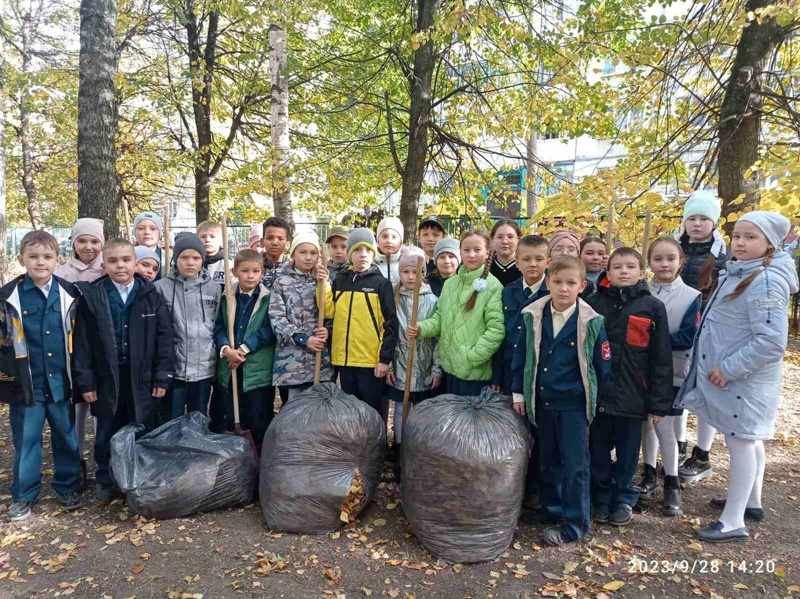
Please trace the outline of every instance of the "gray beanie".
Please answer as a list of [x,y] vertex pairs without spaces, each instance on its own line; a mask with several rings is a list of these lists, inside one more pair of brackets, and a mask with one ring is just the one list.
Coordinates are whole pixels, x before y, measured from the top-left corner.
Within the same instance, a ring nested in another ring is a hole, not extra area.
[[194,249],[199,253],[201,257],[205,258],[205,247],[202,240],[196,235],[190,232],[183,231],[177,234],[175,238],[172,261],[176,261],[182,252],[187,250]]
[[366,228],[356,228],[352,229],[348,238],[346,249],[348,258],[354,250],[361,246],[367,246],[375,255],[377,253],[375,237],[371,230]]
[[147,259],[151,259],[160,264],[159,258],[155,251],[151,249],[144,246],[136,246],[135,248],[136,262]]
[[750,222],[757,226],[762,232],[770,243],[776,250],[780,249],[780,244],[789,233],[791,229],[791,224],[790,220],[781,214],[776,212],[766,211],[752,211],[741,216],[738,220]]
[[459,265],[461,264],[460,253],[460,244],[457,239],[450,237],[445,237],[437,242],[434,248],[434,261],[438,260],[438,257],[443,253],[450,253],[455,256]]
[[134,218],[133,225],[133,229],[135,233],[136,228],[141,221],[148,220],[152,221],[158,227],[160,236],[163,236],[163,219],[157,214],[153,212],[147,212],[141,213]]

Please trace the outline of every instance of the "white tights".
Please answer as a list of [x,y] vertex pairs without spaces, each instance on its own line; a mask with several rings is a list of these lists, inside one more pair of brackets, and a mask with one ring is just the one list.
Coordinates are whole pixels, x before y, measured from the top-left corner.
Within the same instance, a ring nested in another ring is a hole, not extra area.
[[642,442],[642,454],[644,463],[656,467],[657,455],[660,447],[664,469],[667,476],[678,476],[678,452],[674,421],[679,420],[681,416],[664,416],[657,425],[653,426],[649,418],[643,423]]
[[682,416],[676,416],[673,418],[674,432],[677,442],[686,442],[686,436],[688,416],[688,410],[683,410]]
[[697,422],[697,442],[696,444],[699,449],[703,451],[710,451],[713,444],[715,433],[716,435],[716,429],[712,426],[706,423],[698,417]]
[[761,495],[765,465],[765,449],[762,441],[745,440],[731,435],[726,435],[725,440],[730,456],[730,469],[726,505],[720,518],[725,532],[744,527],[744,516],[745,508],[761,508]]

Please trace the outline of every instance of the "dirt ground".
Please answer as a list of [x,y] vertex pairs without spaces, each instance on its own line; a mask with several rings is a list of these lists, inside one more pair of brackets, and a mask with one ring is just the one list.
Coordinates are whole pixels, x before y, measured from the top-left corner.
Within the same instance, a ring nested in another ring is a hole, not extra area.
[[[548,548],[540,542],[544,526],[520,524],[509,551],[495,562],[472,565],[449,565],[435,560],[416,540],[404,518],[397,486],[382,482],[376,500],[354,524],[329,536],[303,536],[266,531],[258,505],[167,521],[148,521],[131,516],[120,499],[107,507],[92,502],[93,487],[85,495],[85,508],[70,514],[60,512],[47,481],[53,473],[48,446],[45,451],[45,486],[31,518],[18,524],[0,523],[0,598],[61,597],[204,599],[223,597],[352,598],[360,597],[421,598],[450,598],[591,597],[597,599],[629,597],[800,597],[800,404],[800,344],[794,343],[786,359],[778,439],[768,443],[764,495],[767,518],[763,524],[747,523],[752,537],[748,543],[717,546],[697,543],[692,531],[718,515],[708,500],[725,495],[728,466],[723,442],[719,435],[712,452],[715,476],[683,490],[684,517],[664,518],[657,509],[637,515],[628,527],[595,526],[588,540],[562,548]],[[8,510],[13,451],[6,407],[0,414],[0,512]]]

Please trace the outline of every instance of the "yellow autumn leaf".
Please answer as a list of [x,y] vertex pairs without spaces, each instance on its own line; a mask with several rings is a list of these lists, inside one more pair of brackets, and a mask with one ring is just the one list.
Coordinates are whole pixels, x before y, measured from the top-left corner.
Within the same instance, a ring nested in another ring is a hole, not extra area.
[[615,580],[605,584],[602,588],[609,591],[616,591],[620,589],[625,586],[625,582],[619,580]]

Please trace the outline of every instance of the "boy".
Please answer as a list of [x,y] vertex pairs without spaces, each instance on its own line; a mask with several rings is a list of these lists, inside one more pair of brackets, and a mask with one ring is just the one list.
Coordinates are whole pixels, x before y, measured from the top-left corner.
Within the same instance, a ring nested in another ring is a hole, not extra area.
[[427,261],[425,275],[427,279],[436,269],[434,254],[436,243],[445,237],[445,231],[443,226],[435,216],[429,216],[421,221],[418,227],[417,236],[420,244],[425,254]]
[[[597,413],[591,428],[591,467],[593,520],[621,527],[629,522],[638,499],[638,490],[631,484],[637,469],[643,419],[651,418],[654,425],[671,409],[673,372],[671,340],[665,305],[659,300],[651,296],[644,275],[644,263],[640,254],[632,248],[619,248],[610,255],[605,276],[601,277],[596,291],[587,302],[604,317],[612,355],[613,382],[599,395]],[[616,448],[616,462],[612,464],[610,452]]]
[[94,455],[97,466],[95,497],[98,502],[107,503],[114,499],[114,487],[110,467],[110,446],[112,436],[129,422],[143,424],[148,432],[155,427],[159,399],[164,397],[173,373],[174,355],[172,327],[167,309],[153,285],[135,273],[135,249],[127,240],[111,239],[103,247],[105,275],[91,284],[80,287],[84,297],[80,303],[76,322],[73,373],[77,389],[91,406],[91,410],[97,421]]
[[589,445],[589,426],[594,416],[597,399],[611,373],[610,350],[603,325],[604,319],[578,297],[586,285],[584,265],[576,257],[564,257],[550,265],[547,282],[551,295],[543,297],[522,309],[524,329],[519,336],[514,361],[513,397],[515,410],[529,419],[538,429],[540,481],[540,518],[564,523],[544,530],[544,542],[554,546],[576,541],[588,534],[590,528]]
[[204,221],[197,226],[197,235],[203,243],[204,247],[204,266],[212,280],[216,281],[224,287],[225,274],[224,271],[224,257],[222,247],[222,226],[218,223],[211,221]]
[[144,246],[135,246],[136,266],[136,273],[148,281],[153,282],[156,278],[159,272],[160,266],[160,262],[156,253],[152,250]]
[[375,264],[377,265],[380,273],[391,282],[392,287],[396,286],[399,282],[399,269],[398,267],[404,234],[404,228],[402,222],[396,217],[389,216],[381,220],[377,228],[377,246],[378,252],[374,259]]
[[156,290],[160,293],[172,318],[176,369],[169,403],[169,413],[163,412],[167,420],[177,418],[187,412],[197,411],[206,414],[211,388],[211,382],[216,369],[217,353],[214,346],[214,328],[222,294],[222,286],[212,280],[203,267],[205,247],[200,238],[190,232],[181,232],[175,237],[174,252],[175,268],[163,279],[155,283]]
[[232,427],[234,422],[232,395],[232,370],[240,366],[237,379],[241,421],[244,428],[252,431],[256,447],[260,453],[264,435],[274,415],[273,404],[275,394],[272,384],[272,374],[275,338],[268,318],[269,292],[260,282],[263,275],[263,257],[252,249],[242,249],[234,259],[233,274],[238,281],[234,289],[235,313],[233,346],[228,334],[227,296],[223,295],[215,327],[215,337],[220,357],[217,367],[217,388],[224,399],[227,429]]
[[42,433],[45,421],[49,422],[55,473],[51,483],[58,496],[60,508],[67,511],[80,508],[81,462],[75,430],[75,412],[71,401],[70,354],[72,327],[79,292],[74,285],[53,275],[58,264],[59,244],[53,236],[43,231],[32,231],[23,236],[18,260],[27,272],[0,288],[0,399],[10,404],[10,422],[15,453],[11,491],[13,502],[6,517],[12,521],[22,520],[28,517],[41,488]]
[[265,250],[264,262],[265,266],[265,273],[261,282],[270,291],[275,280],[287,266],[288,262],[284,261],[284,255],[291,241],[292,233],[289,223],[281,217],[269,217],[263,224],[263,235],[262,244]]
[[328,237],[326,241],[329,258],[328,263],[328,268],[331,284],[335,280],[338,275],[348,269],[347,245],[350,229],[344,226],[335,226],[330,229]]
[[159,261],[159,271],[157,275],[156,280],[160,279],[165,274],[164,270],[169,270],[169,265],[163,265],[164,258],[161,249],[158,244],[163,234],[163,219],[157,214],[149,211],[141,213],[134,218],[133,227],[134,231],[135,245],[140,246],[144,246],[154,251],[158,257]]
[[[335,280],[326,296],[326,318],[333,318],[332,363],[339,368],[341,389],[358,398],[382,414],[381,402],[384,380],[393,358],[398,336],[398,327],[392,285],[373,262],[377,252],[374,235],[369,229],[357,228],[351,231],[347,244],[347,255],[353,266]],[[328,278],[327,269],[317,269],[317,282],[323,282]]]

